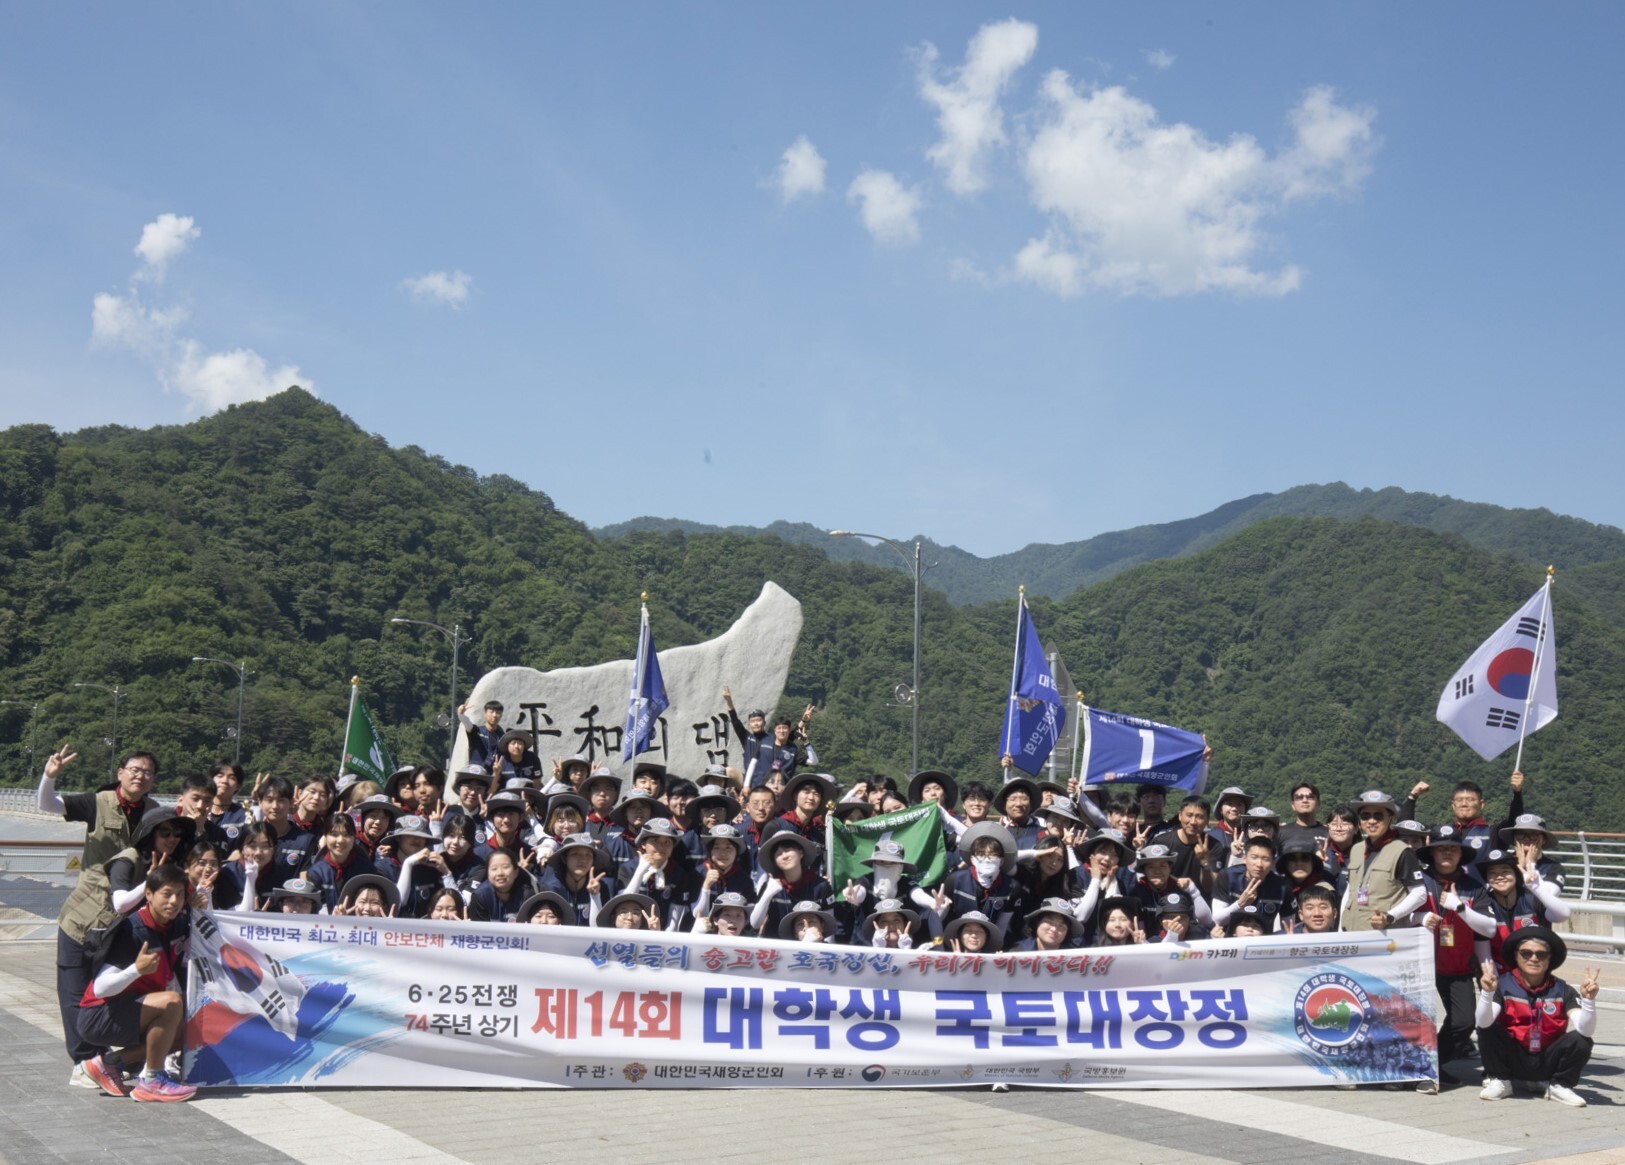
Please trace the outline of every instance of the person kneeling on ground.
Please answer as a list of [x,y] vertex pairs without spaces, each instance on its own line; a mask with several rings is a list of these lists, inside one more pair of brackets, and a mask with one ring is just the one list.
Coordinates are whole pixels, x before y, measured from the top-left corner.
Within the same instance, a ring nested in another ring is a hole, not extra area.
[[[88,1042],[115,1049],[85,1063],[86,1071],[106,1093],[146,1102],[179,1102],[193,1097],[196,1088],[179,1083],[166,1070],[166,1059],[183,1047],[185,1004],[176,976],[185,962],[186,927],[179,922],[186,906],[187,880],[184,871],[176,865],[159,865],[146,878],[146,904],[132,914],[120,917],[108,931],[105,945],[91,952],[93,978],[79,1006],[79,1032]],[[132,1088],[123,1080],[123,1063],[144,1058],[144,1065]]]
[[1574,1108],[1587,1105],[1574,1089],[1592,1051],[1600,970],[1589,969],[1578,991],[1553,975],[1566,958],[1566,943],[1547,927],[1535,926],[1517,930],[1503,943],[1503,954],[1512,969],[1498,976],[1493,962],[1484,961],[1475,1016],[1485,1076],[1481,1099],[1500,1100],[1512,1096],[1514,1080],[1534,1082],[1550,1099]]

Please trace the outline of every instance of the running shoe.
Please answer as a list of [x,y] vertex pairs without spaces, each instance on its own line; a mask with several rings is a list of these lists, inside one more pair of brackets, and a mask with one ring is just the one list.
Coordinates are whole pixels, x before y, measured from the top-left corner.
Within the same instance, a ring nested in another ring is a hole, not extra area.
[[104,1056],[97,1056],[90,1060],[84,1061],[82,1065],[87,1076],[106,1094],[123,1097],[130,1094],[119,1071],[107,1062]]
[[131,1097],[138,1102],[180,1102],[189,1100],[198,1090],[193,1086],[178,1083],[169,1077],[167,1073],[160,1071],[149,1077],[143,1076],[138,1079],[130,1093]]

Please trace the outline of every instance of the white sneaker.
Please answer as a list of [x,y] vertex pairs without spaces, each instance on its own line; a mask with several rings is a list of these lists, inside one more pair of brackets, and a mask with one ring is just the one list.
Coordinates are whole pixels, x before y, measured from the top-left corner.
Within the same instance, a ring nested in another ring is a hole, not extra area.
[[1502,1079],[1486,1077],[1479,1099],[1493,1101],[1506,1099],[1513,1095],[1513,1089],[1510,1081]]
[[1587,1101],[1571,1088],[1556,1082],[1551,1082],[1546,1089],[1546,1098],[1571,1107],[1586,1107]]
[[87,1073],[83,1062],[76,1062],[70,1075],[69,1084],[73,1087],[85,1088],[100,1091],[100,1085]]

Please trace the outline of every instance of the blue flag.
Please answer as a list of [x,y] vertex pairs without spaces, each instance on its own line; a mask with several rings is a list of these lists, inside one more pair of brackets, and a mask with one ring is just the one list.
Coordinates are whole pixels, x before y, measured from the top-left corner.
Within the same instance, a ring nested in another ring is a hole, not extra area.
[[1020,605],[1012,678],[1000,756],[1011,755],[1017,768],[1031,775],[1039,774],[1058,740],[1066,719],[1065,703],[1057,689],[1040,640],[1022,594]]
[[1105,711],[1085,706],[1081,766],[1083,786],[1096,786],[1124,782],[1184,789],[1190,793],[1200,793],[1206,782],[1205,742],[1200,734],[1150,720]]
[[623,735],[623,763],[651,748],[655,723],[669,704],[652,639],[648,612],[645,604],[642,609],[639,639],[626,724]]

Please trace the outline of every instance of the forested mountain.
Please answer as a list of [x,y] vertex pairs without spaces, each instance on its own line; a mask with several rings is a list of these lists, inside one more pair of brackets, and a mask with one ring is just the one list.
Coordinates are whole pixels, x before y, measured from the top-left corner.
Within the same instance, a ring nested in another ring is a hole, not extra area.
[[[1545,510],[1512,509],[1393,488],[1355,490],[1342,483],[1307,485],[1235,500],[1197,517],[1106,533],[1085,540],[1058,544],[1033,543],[1016,552],[985,558],[923,538],[922,559],[932,565],[925,577],[955,605],[1010,599],[1022,584],[1030,594],[1059,598],[1145,562],[1191,554],[1214,545],[1251,524],[1273,517],[1370,517],[1462,536],[1485,550],[1513,555],[1539,565],[1555,561],[1570,569],[1605,562],[1625,563],[1625,532]],[[767,534],[820,548],[834,561],[859,561],[902,570],[906,566],[890,548],[853,538],[832,538],[827,531],[806,524],[781,521],[764,528],[711,526],[677,519],[642,517],[594,530],[599,537],[617,538],[635,532]]]
[[[184,426],[57,433],[36,425],[0,432],[0,699],[41,702],[33,728],[40,751],[70,739],[86,751],[80,779],[105,771],[109,694],[74,682],[120,685],[119,747],[152,746],[170,782],[220,756],[235,709],[235,677],[193,655],[248,660],[244,764],[294,774],[335,768],[349,676],[358,674],[398,756],[433,757],[443,752],[448,648],[435,631],[389,625],[392,615],[458,624],[471,633],[461,687],[492,666],[589,664],[632,655],[639,591],[650,591],[656,641],[665,649],[719,635],[771,577],[803,602],[805,625],[782,706],[819,703],[814,739],[828,767],[844,778],[906,768],[909,712],[888,702],[911,668],[912,585],[905,575],[771,535],[644,533],[601,539],[513,479],[479,476],[414,448],[392,449],[307,393],[291,391]],[[1318,780],[1331,798],[1379,783],[1400,794],[1421,776],[1440,787],[1466,776],[1503,789],[1511,755],[1485,765],[1432,717],[1439,690],[1458,664],[1540,584],[1536,560],[1591,564],[1559,574],[1556,605],[1562,716],[1528,744],[1531,802],[1558,826],[1625,830],[1625,791],[1614,776],[1625,763],[1625,575],[1606,528],[1517,520],[1504,527],[1449,502],[1463,529],[1450,534],[1390,520],[1273,516],[1220,537],[1220,525],[1200,518],[1186,540],[1217,539],[1207,550],[1143,564],[1062,598],[1034,600],[1035,620],[1092,702],[1205,730],[1216,750],[1215,782],[1244,784],[1284,809],[1281,793],[1298,776]],[[955,607],[928,574],[923,613],[922,758],[962,775],[994,774],[1015,618],[1014,597]],[[0,772],[15,784],[33,780],[27,707],[0,704]]]

